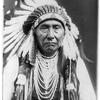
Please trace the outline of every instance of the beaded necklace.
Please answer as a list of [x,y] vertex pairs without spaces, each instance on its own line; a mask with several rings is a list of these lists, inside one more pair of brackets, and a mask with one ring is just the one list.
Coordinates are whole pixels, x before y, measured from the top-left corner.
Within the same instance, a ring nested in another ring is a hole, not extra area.
[[57,86],[59,78],[59,75],[57,70],[58,54],[59,53],[55,53],[55,55],[51,57],[47,58],[43,56],[39,53],[38,53],[36,57],[36,61],[34,73],[34,84],[37,95],[39,100],[44,99],[48,100],[52,100],[54,96]]

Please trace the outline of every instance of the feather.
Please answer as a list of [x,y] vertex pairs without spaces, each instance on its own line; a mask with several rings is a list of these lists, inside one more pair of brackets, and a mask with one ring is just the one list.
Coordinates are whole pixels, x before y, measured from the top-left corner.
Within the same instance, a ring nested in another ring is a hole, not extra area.
[[76,56],[79,56],[79,52],[78,47],[75,41],[74,37],[72,37],[72,39],[74,47],[72,47],[76,50],[75,51]]
[[55,1],[57,0],[35,0],[37,7],[39,6],[48,5],[46,4],[50,5],[53,5],[58,6],[57,2]]
[[36,3],[32,1],[34,0],[24,0],[25,3],[29,6],[30,6],[34,7],[34,3]]
[[10,33],[14,31],[21,30],[22,26],[21,24],[17,24],[13,25],[10,26],[6,27],[5,27],[4,31],[4,35],[10,34]]
[[68,42],[67,35],[66,33],[64,40],[63,41],[63,45],[62,43],[63,47],[64,53],[66,57],[66,58],[70,58],[70,51]]
[[20,32],[18,31],[22,31],[20,30],[15,30],[15,31],[6,35],[4,35],[4,42],[6,42],[12,38]]
[[74,34],[69,34],[72,36],[70,36],[72,43],[73,46],[72,47],[74,51],[74,57],[78,56],[79,54],[78,46],[77,45],[75,41],[76,38],[72,35]]
[[25,34],[15,46],[12,50],[7,59],[8,60],[17,52],[20,47],[21,44],[25,37]]
[[23,56],[24,58],[27,53],[28,53],[30,45],[30,33],[24,40],[19,50],[18,51],[18,55],[20,56],[23,51],[22,57]]
[[17,10],[15,10],[15,14],[18,15],[24,15],[25,16],[30,14],[32,12],[27,11]]
[[32,0],[28,1],[30,0],[26,0],[24,1],[27,6],[31,6],[33,8],[32,11],[36,8],[40,6],[47,5],[47,4],[52,5],[58,6],[57,2],[55,1],[57,0]]
[[[9,20],[5,22],[5,25],[8,25],[4,27],[10,27],[12,24],[12,26],[17,24],[22,25],[24,23],[24,19],[16,21],[14,21],[18,19],[13,19],[15,20],[11,19],[9,22]],[[26,17],[27,19],[27,15],[25,15]]]
[[34,5],[33,7],[27,6],[22,3],[21,3],[20,7],[25,10],[32,12],[34,9]]
[[10,44],[22,35],[23,35],[22,32],[22,31],[19,32],[15,35],[13,35],[15,36],[10,39],[9,40],[9,41],[4,42],[4,48]]
[[31,64],[34,64],[35,63],[36,53],[36,49],[35,45],[36,47],[35,42],[33,34],[33,31],[31,29],[30,34],[30,38],[31,36],[30,41],[29,54],[29,59]]
[[19,40],[25,35],[21,34],[19,37],[8,46],[4,48],[4,52],[6,53],[10,51],[16,44],[18,41],[19,43]]
[[18,23],[22,23],[26,20],[27,16],[27,15],[23,16],[19,16],[11,18],[11,20],[10,21],[6,21],[5,25],[6,23],[10,23],[8,24],[13,26],[13,24]]
[[[25,55],[29,52],[31,45],[30,46],[31,43],[30,38],[27,42],[27,45],[25,42],[25,45],[23,49],[23,53],[22,56],[25,57]],[[26,47],[27,47],[27,48],[26,49]]]
[[20,46],[20,48],[19,48],[17,53],[19,57],[20,57],[23,51],[23,47],[25,47],[23,45],[27,39],[29,37],[25,37],[23,40],[23,41]]
[[6,42],[11,39],[20,32],[21,32],[21,30],[17,30],[13,32],[5,35],[4,34],[4,38],[3,43],[7,43]]
[[68,37],[68,42],[70,49],[71,54],[70,52],[71,55],[71,59],[74,59],[75,57],[75,51],[73,43],[71,39],[71,36]]
[[79,33],[78,29],[75,24],[71,23],[71,33],[77,40],[78,38]]
[[[65,35],[65,40],[64,41],[66,42],[63,45],[64,46],[64,51],[66,51],[65,53],[65,55],[69,55],[69,58],[75,60],[78,54],[79,55],[78,47],[77,46],[75,42],[75,37],[73,36],[73,34],[71,34],[71,31],[69,31],[67,27],[64,28],[66,29],[66,35]],[[69,45],[66,47],[66,45]],[[66,52],[69,51],[69,52]],[[68,47],[68,48],[67,47]],[[68,53],[68,54],[67,54]]]

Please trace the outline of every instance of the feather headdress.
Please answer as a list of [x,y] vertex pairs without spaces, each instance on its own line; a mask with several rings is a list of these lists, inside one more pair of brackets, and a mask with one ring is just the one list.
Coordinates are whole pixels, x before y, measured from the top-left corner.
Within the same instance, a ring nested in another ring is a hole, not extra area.
[[59,6],[57,2],[54,0],[20,0],[20,2],[19,4],[16,0],[15,5],[20,4],[20,8],[19,9],[15,9],[14,16],[10,19],[12,20],[8,20],[5,22],[4,35],[4,53],[9,53],[8,59],[6,60],[9,60],[13,55],[18,54],[18,56],[22,55],[24,57],[28,52],[29,54],[29,59],[32,63],[32,60],[34,56],[35,46],[35,42],[34,38],[33,33],[34,28],[40,24],[43,20],[50,19],[54,19],[59,20],[62,24],[63,22],[64,28],[65,26],[65,31],[66,35],[62,44],[62,45],[64,49],[64,53],[67,58],[74,59],[79,55],[78,48],[75,42],[75,39],[79,39],[78,38],[79,33],[77,27],[72,23],[71,19],[68,15],[64,8]]

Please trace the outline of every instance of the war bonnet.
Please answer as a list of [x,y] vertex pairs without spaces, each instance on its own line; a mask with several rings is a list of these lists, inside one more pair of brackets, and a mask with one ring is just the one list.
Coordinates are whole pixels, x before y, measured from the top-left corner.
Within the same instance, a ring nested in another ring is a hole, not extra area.
[[[20,3],[15,3],[15,6],[19,4],[20,4],[20,9],[15,9],[14,15],[16,15],[10,19],[12,20],[8,20],[5,22],[4,37],[4,53],[9,53],[9,55],[8,59],[14,55],[14,54],[18,54],[19,57],[22,52],[24,57],[29,51],[30,56],[35,57],[30,53],[33,52],[35,49],[35,47],[33,47],[35,42],[34,41],[33,32],[35,27],[36,27],[42,22],[46,20],[53,19],[57,20],[57,21],[61,22],[65,29],[65,32],[66,34],[62,44],[63,50],[66,57],[66,58],[75,59],[76,59],[77,55],[79,55],[79,51],[75,40],[77,40],[79,35],[79,33],[78,29],[74,23],[73,23],[71,19],[68,15],[66,10],[62,7],[54,0],[21,0]],[[29,58],[32,59],[34,58]]]
[[28,17],[26,21],[24,22],[23,29],[25,34],[28,34],[29,31],[31,26],[33,26],[33,28],[37,27],[40,23],[46,20],[50,20],[48,19],[52,20],[53,19],[58,21],[61,22],[64,27],[67,25],[70,30],[69,18],[68,20],[67,15],[67,14],[64,9],[59,6],[51,5],[42,5],[44,6],[40,6],[35,9]]

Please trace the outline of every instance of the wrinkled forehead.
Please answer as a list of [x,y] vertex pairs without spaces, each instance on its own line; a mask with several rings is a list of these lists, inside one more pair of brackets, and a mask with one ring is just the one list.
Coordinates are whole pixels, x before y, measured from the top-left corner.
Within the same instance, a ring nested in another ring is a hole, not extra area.
[[57,25],[63,27],[65,30],[65,26],[64,25],[60,20],[52,18],[53,19],[48,19],[44,20],[40,23],[39,24],[38,26],[37,24],[37,28],[43,25],[54,26],[52,25]]

